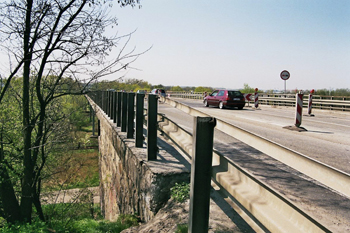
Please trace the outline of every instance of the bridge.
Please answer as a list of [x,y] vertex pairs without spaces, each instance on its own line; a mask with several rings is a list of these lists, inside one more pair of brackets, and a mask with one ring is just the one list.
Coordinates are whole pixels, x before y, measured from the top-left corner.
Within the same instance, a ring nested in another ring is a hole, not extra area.
[[[157,108],[153,110],[148,98],[146,110],[143,109],[144,103],[142,98],[142,121],[149,121],[152,117],[149,113],[159,111],[157,121],[158,129],[156,159],[151,155],[154,151],[148,149],[149,144],[155,143],[147,138],[154,129],[142,126],[142,145],[137,152],[127,152],[136,150],[136,141],[141,139],[137,135],[138,115],[136,106],[136,128],[134,127],[133,112],[127,126],[128,98],[134,104],[134,92],[130,95],[114,92],[90,93],[88,99],[99,120],[100,166],[108,166],[109,174],[101,176],[101,192],[109,195],[104,195],[102,202],[106,217],[111,219],[119,213],[140,213],[145,221],[149,221],[169,197],[168,190],[173,182],[188,181],[193,145],[192,127],[193,117],[215,117],[217,122],[215,132],[212,166],[212,180],[228,198],[226,198],[232,208],[240,208],[249,222],[255,222],[253,230],[265,232],[343,232],[349,230],[350,190],[349,171],[323,162],[261,136],[261,133],[255,133],[234,124],[228,115],[233,115],[237,118],[241,112],[254,112],[249,109],[245,111],[222,111],[213,108],[205,109],[200,100],[176,98],[174,94],[169,98],[163,98]],[[139,165],[151,168],[135,177],[135,170],[141,170]],[[161,177],[162,182],[150,182],[155,177]],[[155,200],[153,196],[158,196],[163,193],[162,200]],[[125,172],[125,177],[112,175],[121,173]],[[170,184],[166,187],[161,186],[160,183]],[[160,172],[155,164],[164,169]],[[141,187],[140,183],[149,184]],[[146,190],[153,190],[153,193]]]

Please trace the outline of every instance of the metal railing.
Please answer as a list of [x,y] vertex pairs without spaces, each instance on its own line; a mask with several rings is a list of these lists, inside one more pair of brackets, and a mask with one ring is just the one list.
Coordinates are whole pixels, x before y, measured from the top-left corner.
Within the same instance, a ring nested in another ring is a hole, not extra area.
[[[313,98],[312,103],[312,108],[317,109],[331,110],[338,111],[350,111],[350,97],[340,96],[325,96],[313,95],[312,98]],[[259,104],[263,105],[278,106],[284,106],[295,107],[295,94],[271,94],[259,93]],[[168,92],[168,96],[177,98],[198,99],[204,99],[204,93],[200,92],[199,93],[183,92]],[[303,107],[308,108],[308,95],[304,94],[303,101]],[[245,101],[249,104],[247,105],[252,104],[254,107],[254,101]]]
[[[213,155],[213,162],[218,165],[213,167],[213,180],[226,192],[237,200],[261,223],[270,231],[273,232],[283,228],[298,231],[302,228],[310,232],[328,232],[330,231],[319,223],[281,195],[232,162],[223,157],[219,152],[215,151]],[[217,120],[216,128],[230,135],[233,135],[240,140],[249,144],[255,148],[317,180],[325,185],[334,189],[346,196],[350,196],[350,177],[349,175],[297,153],[235,126],[229,124],[221,120]],[[157,116],[162,118],[162,122],[157,123],[154,128],[158,128],[168,135],[179,147],[189,155],[193,153],[193,147],[189,145],[193,140],[192,135],[180,128],[164,116]],[[101,107],[104,112],[114,120],[117,116],[118,106],[121,105],[123,113],[123,106],[128,106],[127,110],[132,108],[127,103],[123,103],[123,99],[127,100],[128,96],[126,95],[119,100],[118,95],[113,92],[99,92],[89,95],[92,100]],[[193,116],[206,117],[210,117],[204,113],[185,105],[167,98],[160,98],[165,102]],[[133,120],[121,114],[121,126],[126,122],[133,124]],[[156,108],[149,105],[147,121],[154,117],[149,115],[151,111],[157,112]],[[151,144],[156,145],[156,140],[149,140],[150,134],[147,134],[147,145]],[[152,151],[148,151],[148,156],[150,160],[157,158]],[[183,96],[196,97],[196,94],[191,93],[177,97],[187,98]],[[125,127],[126,131],[134,132],[134,128]],[[143,112],[143,105],[139,104],[140,111]],[[128,93],[131,99],[135,97],[133,94]],[[182,145],[185,136],[186,145]],[[277,98],[268,96],[267,98]],[[275,221],[277,216],[279,221]],[[118,118],[114,122],[118,122]]]

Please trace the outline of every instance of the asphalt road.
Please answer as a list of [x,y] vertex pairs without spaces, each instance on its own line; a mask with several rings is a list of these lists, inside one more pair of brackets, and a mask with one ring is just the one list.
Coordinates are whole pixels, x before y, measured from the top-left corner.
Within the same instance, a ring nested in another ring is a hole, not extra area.
[[[260,105],[260,111],[250,107],[246,107],[242,110],[232,109],[221,109],[213,107],[204,107],[201,100],[179,99],[175,99],[214,117],[218,118],[268,139],[300,153],[315,159],[350,174],[350,113],[324,110],[317,110],[313,109],[313,117],[307,115],[307,109],[303,109],[303,114],[301,127],[305,128],[307,131],[299,132],[282,128],[286,126],[293,126],[295,119],[295,109],[290,107],[276,107]],[[194,118],[166,104],[159,104],[159,111],[165,114],[190,132],[192,132],[193,122]],[[226,138],[220,134],[216,133],[216,140],[225,143]]]

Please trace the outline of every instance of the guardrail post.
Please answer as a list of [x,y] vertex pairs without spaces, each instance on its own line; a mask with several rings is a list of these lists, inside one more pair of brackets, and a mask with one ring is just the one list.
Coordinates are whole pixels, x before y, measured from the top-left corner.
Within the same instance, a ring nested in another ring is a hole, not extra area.
[[136,123],[135,142],[135,146],[141,148],[139,147],[143,147],[143,140],[144,142],[143,135],[143,122],[144,116],[143,118],[144,106],[144,99],[145,95],[143,94],[136,94]]
[[98,126],[97,124],[98,128],[98,136],[100,136],[101,131],[100,120],[98,118]]
[[135,116],[134,106],[135,100],[134,102],[135,94],[135,93],[130,92],[129,94],[128,92],[128,96],[127,105],[128,105],[127,112],[127,138],[133,138],[134,134],[134,114]]
[[303,94],[299,93],[301,94],[296,94],[296,114],[295,125],[296,127],[300,127],[302,120],[302,116],[303,100]]
[[109,116],[112,120],[113,119],[112,116],[113,110],[112,112],[113,104],[113,91],[109,91]]
[[148,112],[147,125],[147,160],[156,160],[157,158],[158,149],[157,144],[157,121],[158,101],[158,96],[153,94],[149,94],[148,97],[148,107],[147,114]]
[[117,120],[117,127],[120,127],[121,125],[121,113],[122,107],[121,109],[122,101],[122,92],[118,92],[117,95],[117,118],[116,116]]
[[107,115],[108,98],[108,91],[104,91],[104,111]]
[[100,107],[102,110],[103,112],[104,110],[104,91],[101,91],[101,103]]
[[107,92],[107,97],[106,112],[108,117],[110,117],[110,93],[112,92],[108,91]]
[[112,113],[113,123],[116,123],[117,119],[117,92],[114,91],[113,94],[113,102]]
[[121,112],[121,132],[126,132],[127,126],[127,94],[126,92],[122,92],[122,100],[121,109],[122,107]]
[[95,113],[93,108],[90,104],[90,115],[92,119],[91,118],[92,126],[92,136],[96,135],[95,134]]
[[199,233],[208,232],[210,200],[211,178],[213,146],[214,127],[216,126],[216,119],[211,117],[194,117],[193,144],[193,150],[191,170],[191,179],[189,219],[189,225],[188,232],[193,233]]

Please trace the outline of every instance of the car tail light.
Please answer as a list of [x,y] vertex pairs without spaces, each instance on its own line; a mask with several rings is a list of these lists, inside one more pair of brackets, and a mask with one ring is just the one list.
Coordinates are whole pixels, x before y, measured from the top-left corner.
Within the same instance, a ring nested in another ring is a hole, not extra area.
[[226,100],[226,101],[230,100],[230,99],[227,95]]

